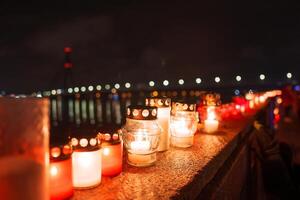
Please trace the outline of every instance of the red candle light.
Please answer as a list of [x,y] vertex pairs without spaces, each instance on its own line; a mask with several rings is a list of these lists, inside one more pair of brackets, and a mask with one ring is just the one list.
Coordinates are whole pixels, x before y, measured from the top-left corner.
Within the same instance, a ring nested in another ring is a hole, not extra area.
[[108,134],[110,133],[99,133],[99,138],[101,139],[102,155],[102,175],[105,176],[115,176],[121,173],[122,171],[123,150],[123,144],[118,133]]
[[51,200],[57,200],[66,199],[70,198],[73,194],[72,173],[72,163],[71,156],[72,150],[70,144],[65,144],[67,145],[54,146],[51,148],[50,153],[50,169],[49,167],[50,176],[49,174],[50,180],[50,194]]

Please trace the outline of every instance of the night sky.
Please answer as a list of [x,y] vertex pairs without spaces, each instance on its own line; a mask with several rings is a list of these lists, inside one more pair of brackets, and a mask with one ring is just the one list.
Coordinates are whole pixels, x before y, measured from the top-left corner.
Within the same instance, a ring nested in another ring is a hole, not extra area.
[[169,78],[171,85],[180,78],[193,82],[196,77],[201,77],[206,84],[213,84],[213,77],[219,75],[224,82],[229,84],[233,82],[235,75],[241,75],[245,84],[257,81],[259,73],[266,73],[268,81],[272,82],[284,79],[287,72],[291,72],[298,79],[300,55],[300,4],[296,5],[289,4],[284,1],[269,1],[270,3],[259,1],[168,1],[157,3],[150,1],[80,1],[47,1],[33,1],[20,4],[10,1],[0,3],[0,90],[22,93],[63,87],[63,67],[64,57],[63,50],[64,46],[71,46],[73,50],[72,59],[74,64],[73,73],[75,86],[111,83],[146,83],[150,80],[162,81]]

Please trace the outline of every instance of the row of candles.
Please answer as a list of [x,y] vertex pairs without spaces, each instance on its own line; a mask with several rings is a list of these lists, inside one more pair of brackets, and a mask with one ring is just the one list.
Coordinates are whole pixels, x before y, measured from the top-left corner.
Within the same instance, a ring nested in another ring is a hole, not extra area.
[[[95,133],[94,135],[73,133],[71,138],[61,143],[52,143],[49,149],[49,118],[48,114],[49,100],[41,98],[19,97],[0,97],[0,193],[1,199],[50,199],[65,199],[71,197],[75,188],[81,189],[94,187],[100,184],[102,176],[116,176],[122,172],[123,160],[123,141],[127,151],[127,161],[130,165],[139,166],[147,166],[155,164],[157,152],[166,151],[172,146],[183,148],[192,146],[195,132],[201,127],[200,131],[211,132],[217,131],[220,123],[225,120],[239,120],[242,116],[254,114],[266,101],[270,97],[281,95],[281,91],[271,91],[264,93],[256,94],[248,93],[245,98],[235,97],[233,103],[221,105],[217,94],[211,94],[205,95],[203,103],[196,109],[196,105],[180,102],[172,102],[167,98],[156,98],[146,100],[146,106],[128,107],[126,123],[120,132],[108,132]],[[275,107],[273,113],[275,122],[279,120],[279,108]],[[276,100],[277,106],[283,101],[278,96]],[[201,125],[197,124],[199,115]],[[49,165],[49,158],[50,154],[50,168]]]
[[[153,165],[156,161],[156,156],[157,152],[165,152],[172,146],[180,148],[186,148],[193,145],[194,135],[197,130],[199,117],[195,103],[173,102],[168,98],[147,98],[144,106],[129,106],[127,109],[126,120],[126,124],[120,131],[111,133],[100,133],[96,136],[80,136],[71,138],[71,142],[58,146],[53,146],[50,150],[50,187],[51,199],[64,199],[73,195],[73,188],[80,189],[91,188],[100,184],[101,180],[101,176],[116,176],[122,172],[123,149],[123,141],[127,150],[127,163],[133,166],[142,167]],[[273,91],[260,94],[248,93],[245,98],[240,97],[234,99],[234,103],[221,105],[219,94],[207,94],[199,107],[200,114],[200,118],[203,123],[203,130],[207,133],[212,133],[217,131],[219,126],[219,120],[224,120],[229,119],[228,113],[232,114],[229,116],[246,115],[250,113],[266,102],[267,98],[276,96],[281,94],[281,91]]]

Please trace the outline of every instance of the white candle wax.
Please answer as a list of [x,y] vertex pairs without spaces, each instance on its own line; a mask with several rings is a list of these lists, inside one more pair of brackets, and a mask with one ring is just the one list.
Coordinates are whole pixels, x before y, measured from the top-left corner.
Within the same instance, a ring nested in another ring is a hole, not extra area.
[[148,141],[135,141],[131,142],[131,148],[133,153],[138,154],[145,154],[149,153],[150,149],[150,142]]
[[210,133],[212,133],[218,130],[219,122],[216,120],[212,119],[208,119],[204,121],[205,132]]
[[47,181],[47,169],[43,167],[43,165],[35,161],[25,158],[21,156],[16,156],[12,157],[6,157],[0,158],[0,199],[18,200],[22,199],[39,200],[46,200],[50,197],[48,192]]
[[73,186],[76,188],[88,188],[96,186],[101,183],[101,151],[100,149],[96,151],[79,152],[81,151],[74,151],[72,155],[73,177]]
[[158,149],[158,151],[165,151],[169,149],[170,143],[170,107],[166,107],[162,108],[158,108],[157,117],[157,119],[158,123],[162,130],[161,132],[159,144]]
[[208,107],[207,110],[207,118],[204,122],[204,126],[205,132],[210,133],[212,133],[218,130],[219,123],[217,119],[216,121],[215,108],[213,107]]

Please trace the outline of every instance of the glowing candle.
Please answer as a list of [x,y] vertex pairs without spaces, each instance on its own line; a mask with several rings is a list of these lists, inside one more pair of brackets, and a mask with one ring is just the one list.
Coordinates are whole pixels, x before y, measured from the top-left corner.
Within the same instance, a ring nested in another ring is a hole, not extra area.
[[96,186],[101,183],[101,149],[99,148],[99,144],[98,139],[94,138],[90,138],[90,140],[85,138],[81,138],[78,143],[78,139],[72,137],[72,144],[74,148],[74,151],[72,155],[73,177],[73,186],[78,189],[91,188]]
[[197,122],[196,105],[194,104],[188,104],[176,102],[173,102],[172,105],[171,127],[171,142],[173,146],[179,147],[183,147],[183,148],[192,146],[193,145],[194,135],[197,129]]
[[127,114],[126,123],[122,130],[124,134],[123,135],[125,144],[127,151],[127,161],[130,165],[137,166],[146,166],[153,165],[156,160],[156,152],[159,144],[160,128],[157,122],[157,108],[148,106],[129,106]]
[[71,155],[72,151],[70,146],[68,144],[62,145],[58,145],[51,144],[53,145],[50,151],[50,166],[49,170],[50,176],[50,196],[51,200],[57,200],[70,198],[73,194],[72,173],[72,164]]
[[115,176],[121,173],[122,171],[123,150],[123,142],[121,141],[118,133],[111,134],[107,133],[106,134],[102,133],[101,133],[97,136],[101,139],[102,159],[102,175],[105,176]]
[[146,105],[155,106],[157,107],[157,119],[158,123],[162,130],[161,133],[160,140],[158,148],[158,151],[165,151],[169,149],[170,145],[170,116],[171,106],[170,108],[171,100],[168,98],[147,98],[146,101]]
[[131,147],[128,153],[128,162],[134,165],[144,165],[144,163],[147,167],[147,163],[152,163],[156,161],[156,154],[152,154],[150,141],[144,140],[143,141],[143,137],[145,140],[147,137],[145,134],[140,131],[137,132],[136,141],[132,141],[130,144],[130,148]]
[[49,104],[48,99],[27,97],[0,97],[0,199],[18,200],[22,199],[39,200],[45,200],[49,199],[49,185],[48,174],[49,160],[48,156],[49,152],[49,126],[48,128],[49,120],[48,112]]
[[215,108],[213,107],[208,107],[207,110],[207,118],[204,122],[204,128],[205,132],[210,133],[212,133],[218,130],[219,123],[218,120],[216,120]]

